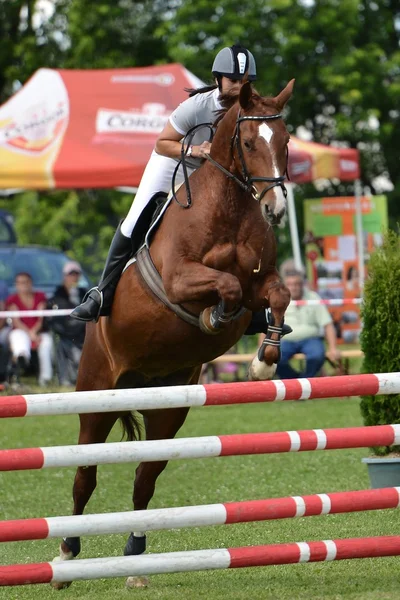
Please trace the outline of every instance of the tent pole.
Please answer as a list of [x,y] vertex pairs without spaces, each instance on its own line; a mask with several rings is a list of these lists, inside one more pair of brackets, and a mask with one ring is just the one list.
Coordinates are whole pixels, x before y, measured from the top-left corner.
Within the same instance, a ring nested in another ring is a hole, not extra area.
[[363,229],[362,226],[362,189],[361,182],[358,178],[354,183],[355,198],[356,228],[357,247],[358,259],[359,283],[360,289],[362,293],[365,278],[364,257]]
[[295,266],[298,271],[303,271],[303,265],[301,257],[299,238],[298,233],[298,229],[295,206],[294,200],[293,185],[291,184],[286,184],[287,194],[287,200],[288,212],[289,224],[291,239],[292,250],[294,261]]

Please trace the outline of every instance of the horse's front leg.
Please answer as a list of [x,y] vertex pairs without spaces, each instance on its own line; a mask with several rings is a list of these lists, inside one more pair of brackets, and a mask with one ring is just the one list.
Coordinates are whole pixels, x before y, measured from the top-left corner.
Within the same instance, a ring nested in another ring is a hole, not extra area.
[[170,301],[177,304],[183,304],[187,302],[203,301],[209,295],[216,292],[220,298],[220,302],[216,305],[206,308],[201,314],[199,318],[200,329],[207,334],[217,334],[227,325],[241,314],[242,287],[237,277],[229,273],[219,271],[196,262],[186,261],[175,268],[174,272],[167,273],[163,272],[163,279],[166,292]]
[[274,273],[265,280],[260,290],[270,309],[268,316],[268,328],[266,336],[260,347],[257,355],[253,360],[249,370],[249,378],[253,380],[259,380],[272,379],[276,370],[276,366],[280,359],[280,342],[283,335],[290,332],[290,327],[284,324],[284,315],[290,301],[290,293],[287,287],[283,283],[278,274]]

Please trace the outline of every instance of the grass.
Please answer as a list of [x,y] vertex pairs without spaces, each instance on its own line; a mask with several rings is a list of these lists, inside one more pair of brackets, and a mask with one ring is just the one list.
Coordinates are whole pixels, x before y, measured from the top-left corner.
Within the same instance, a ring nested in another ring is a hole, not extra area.
[[[149,589],[127,590],[122,579],[110,579],[76,582],[67,590],[55,592],[48,586],[24,586],[0,589],[0,600],[46,600],[52,598],[91,600],[122,600],[133,597],[164,600],[209,599],[323,599],[382,600],[399,598],[398,579],[398,560],[394,558],[374,559],[152,576]],[[159,480],[151,508],[202,504],[369,488],[369,482],[365,466],[361,464],[361,458],[370,452],[366,449],[295,453],[171,462]],[[223,526],[152,532],[148,534],[148,552],[168,552],[186,550],[394,534],[398,529],[398,514],[391,510]],[[349,398],[305,402],[192,409],[179,435],[186,437],[230,433],[355,426],[362,425],[358,400]],[[0,511],[2,519],[10,519],[70,514],[74,469],[50,469],[41,471],[0,473]],[[5,448],[75,444],[78,431],[78,417],[66,416],[18,419],[3,421],[0,447]],[[96,513],[130,510],[132,486],[135,465],[108,465],[99,467],[99,483],[86,511]],[[50,561],[58,552],[59,539],[0,544],[0,564]],[[121,555],[128,534],[84,537],[81,558]],[[109,441],[119,441],[120,430],[117,425]]]

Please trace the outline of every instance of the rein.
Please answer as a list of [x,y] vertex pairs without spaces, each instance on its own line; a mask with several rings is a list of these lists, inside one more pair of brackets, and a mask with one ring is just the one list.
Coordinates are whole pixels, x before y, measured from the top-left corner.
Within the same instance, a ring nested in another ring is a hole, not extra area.
[[[282,114],[257,116],[240,116],[240,108],[236,122],[235,131],[231,141],[231,152],[233,157],[233,150],[235,145],[236,147],[242,168],[242,176],[243,180],[239,178],[224,167],[209,155],[206,155],[206,159],[228,177],[237,183],[245,192],[251,192],[253,198],[259,202],[269,190],[277,186],[280,186],[286,198],[287,192],[284,182],[286,178],[289,180],[287,167],[288,161],[288,148],[286,148],[287,161],[285,171],[283,176],[275,177],[251,177],[248,172],[241,144],[240,133],[240,124],[244,121],[250,120],[259,121],[273,120],[282,118]],[[182,142],[181,154],[181,158],[178,162],[173,174],[172,181],[172,196],[176,203],[183,208],[191,208],[192,201],[186,162],[186,155],[196,132],[200,129],[205,127],[209,128],[210,132],[209,141],[212,142],[214,131],[211,123],[203,123],[191,128],[186,134]],[[175,183],[178,170],[181,164],[183,172],[185,185],[187,196],[187,204],[182,204],[176,197]],[[266,182],[270,184],[265,187],[259,195],[253,183],[258,181]]]

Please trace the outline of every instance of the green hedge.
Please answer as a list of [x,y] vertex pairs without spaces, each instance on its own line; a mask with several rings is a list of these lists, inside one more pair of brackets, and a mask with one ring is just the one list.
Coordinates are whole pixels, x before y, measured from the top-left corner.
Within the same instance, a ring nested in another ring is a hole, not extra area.
[[[378,249],[372,254],[368,267],[368,276],[365,284],[363,305],[361,311],[363,326],[361,337],[361,348],[364,353],[363,372],[368,373],[400,372],[400,238],[394,231],[390,231],[385,234],[382,247]],[[365,425],[379,425],[395,423],[400,423],[400,395],[386,395],[382,396],[362,396],[361,411]],[[391,452],[400,450],[400,446],[372,448],[376,455],[385,455]]]

